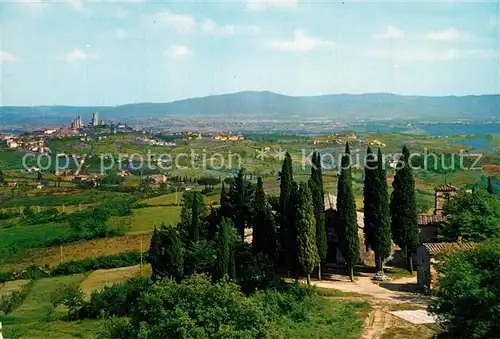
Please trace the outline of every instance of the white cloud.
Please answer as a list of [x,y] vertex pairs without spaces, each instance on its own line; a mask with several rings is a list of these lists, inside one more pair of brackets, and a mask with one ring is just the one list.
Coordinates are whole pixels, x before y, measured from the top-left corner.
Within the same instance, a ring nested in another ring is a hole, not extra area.
[[82,10],[83,8],[83,0],[66,0],[66,2],[72,6],[75,10]]
[[499,52],[492,50],[470,49],[438,49],[419,48],[415,49],[406,49],[387,51],[375,51],[371,53],[372,56],[380,58],[390,59],[396,61],[450,61],[468,59],[473,59],[488,60],[499,59]]
[[246,6],[247,9],[251,11],[265,11],[272,8],[279,10],[283,10],[294,11],[298,8],[298,0],[248,0]]
[[166,11],[155,14],[153,21],[170,26],[180,31],[191,31],[195,29],[196,23],[195,19],[190,15],[173,13],[169,11]]
[[11,54],[5,51],[1,50],[0,51],[0,62],[4,62],[17,61],[18,59],[18,58]]
[[449,41],[468,40],[471,38],[468,34],[460,32],[454,28],[443,29],[445,30],[434,31],[430,32],[426,35],[427,39],[441,41]]
[[175,58],[181,58],[186,57],[192,54],[191,50],[187,47],[186,46],[173,44],[173,45],[168,46],[164,53],[166,55]]
[[294,38],[291,40],[278,40],[270,41],[269,45],[272,49],[284,51],[289,51],[306,52],[331,46],[333,46],[333,42],[331,41],[309,36],[302,30],[294,30]]
[[258,34],[262,31],[259,27],[255,26],[247,26],[225,25],[221,25],[210,19],[206,19],[208,20],[203,21],[200,26],[202,31],[213,34],[225,35],[244,34]]
[[398,39],[403,37],[404,35],[404,31],[392,25],[389,25],[386,29],[384,33],[377,35],[376,37],[387,39]]
[[75,62],[85,60],[94,59],[98,58],[96,54],[90,54],[80,49],[76,48],[71,52],[68,53],[63,56],[63,59],[69,62]]

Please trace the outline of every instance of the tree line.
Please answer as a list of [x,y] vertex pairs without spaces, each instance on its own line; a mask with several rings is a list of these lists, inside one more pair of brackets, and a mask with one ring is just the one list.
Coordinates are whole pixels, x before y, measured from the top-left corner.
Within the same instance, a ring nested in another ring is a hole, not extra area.
[[[208,209],[200,192],[190,191],[184,194],[182,200],[181,220],[178,225],[165,225],[154,230],[149,255],[154,277],[172,277],[182,281],[184,276],[205,272],[210,273],[216,280],[226,276],[244,283],[246,278],[269,277],[278,274],[296,278],[305,277],[310,284],[310,275],[316,268],[319,279],[328,252],[327,227],[325,220],[325,199],[320,152],[314,152],[311,161],[311,173],[308,181],[299,183],[294,180],[291,154],[286,153],[279,175],[280,189],[279,197],[265,195],[263,178],[258,177],[255,183],[247,176],[243,167],[232,180],[223,181],[219,206]],[[392,197],[389,196],[381,149],[375,154],[369,147],[365,169],[364,196],[364,233],[366,250],[374,250],[377,270],[383,272],[383,264],[390,255],[393,240],[408,256],[408,270],[412,272],[412,254],[419,245],[419,233],[417,223],[416,201],[412,168],[408,166],[409,150],[404,146],[394,180]],[[338,177],[335,230],[340,240],[339,246],[352,281],[354,277],[354,268],[359,262],[360,244],[355,197],[353,191],[349,144],[346,144]],[[253,241],[244,241],[251,236]],[[255,270],[249,273],[250,267]]]

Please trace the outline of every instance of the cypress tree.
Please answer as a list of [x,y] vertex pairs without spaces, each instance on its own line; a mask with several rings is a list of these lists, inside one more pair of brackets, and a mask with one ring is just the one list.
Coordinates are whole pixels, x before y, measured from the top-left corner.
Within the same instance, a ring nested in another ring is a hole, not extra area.
[[199,192],[191,191],[185,193],[182,198],[182,207],[180,215],[181,219],[179,225],[182,232],[184,241],[187,242],[194,242],[199,240],[204,231],[204,219],[207,214],[207,210],[203,195]]
[[338,181],[338,193],[337,200],[338,226],[341,231],[343,240],[344,241],[343,246],[341,246],[348,271],[349,271],[351,281],[354,281],[354,275],[353,270],[359,259],[359,243],[357,217],[355,201],[352,186],[352,177],[350,163],[350,152],[348,143],[346,143],[345,153],[342,157],[340,175]]
[[235,276],[235,266],[234,249],[237,237],[234,225],[230,218],[222,218],[221,222],[219,226],[215,241],[216,243],[216,254],[215,275],[217,279],[220,279],[227,275],[234,280]]
[[377,181],[376,179],[377,186],[376,191],[379,193],[375,196],[378,200],[375,205],[378,206],[377,211],[377,215],[374,248],[377,271],[383,272],[383,263],[391,255],[392,239],[391,241],[392,236],[390,218],[389,197],[386,179],[386,171],[384,167],[383,159],[381,151],[379,147],[377,158]]
[[194,192],[191,211],[190,236],[191,241],[198,241],[203,230],[202,231],[205,215],[206,217],[206,207],[203,195],[199,192]]
[[263,186],[262,178],[258,176],[253,205],[253,227],[252,246],[254,255],[259,253],[263,253],[267,255],[273,261],[276,253],[276,239],[274,219],[271,209],[271,207],[266,198]]
[[370,249],[375,250],[375,237],[377,225],[377,213],[380,206],[377,203],[377,194],[380,194],[377,190],[378,164],[377,160],[370,147],[368,147],[366,156],[364,186],[363,192],[364,198],[364,231],[366,252]]
[[314,211],[311,192],[308,186],[305,182],[301,182],[297,192],[296,207],[296,215],[295,220],[297,231],[297,258],[299,263],[307,278],[307,284],[310,285],[310,274],[315,267],[319,265],[320,261],[318,253],[316,233],[316,223],[314,217]]
[[161,251],[159,235],[156,225],[151,237],[150,246],[148,254],[148,261],[151,265],[152,269],[152,276],[153,280],[158,279],[162,270],[160,266],[161,264],[160,255],[161,257]]
[[[488,176],[488,180],[487,189],[488,193],[491,193],[489,194],[495,195],[495,190],[493,186],[492,177],[490,176]],[[1,184],[1,180],[0,178],[0,182]]]
[[327,237],[325,217],[324,194],[324,190],[322,174],[321,157],[319,152],[314,152],[313,154],[312,161],[311,176],[309,180],[309,187],[312,195],[316,232],[316,242],[320,263],[318,266],[318,279],[321,280],[321,263],[326,260],[327,250]]
[[153,277],[155,280],[163,277],[170,277],[179,281],[183,278],[184,260],[183,246],[178,232],[173,226],[162,226],[158,231],[155,227],[152,237],[148,259],[152,266],[153,273]]
[[416,204],[415,185],[412,169],[408,163],[410,154],[409,150],[405,145],[398,163],[393,183],[393,192],[391,198],[390,208],[391,212],[392,234],[394,242],[403,250],[407,258],[407,267],[409,272],[413,273],[412,255],[419,245],[419,235]]
[[231,218],[231,212],[230,199],[227,191],[226,190],[224,182],[223,181],[222,186],[220,198],[220,215],[223,217]]
[[250,220],[251,216],[252,188],[251,183],[246,180],[244,174],[244,170],[242,167],[237,174],[229,192],[230,205],[232,213],[232,218],[237,229],[241,237],[243,238],[246,225]]
[[0,168],[0,185],[1,185],[5,184],[5,180],[4,175],[2,170]]
[[285,272],[293,269],[293,261],[296,256],[295,236],[294,235],[292,224],[295,212],[293,205],[293,193],[294,195],[292,160],[290,154],[287,152],[283,161],[282,168],[279,174],[280,180],[280,191],[279,204],[280,226],[279,230],[280,250],[280,256],[281,266]]

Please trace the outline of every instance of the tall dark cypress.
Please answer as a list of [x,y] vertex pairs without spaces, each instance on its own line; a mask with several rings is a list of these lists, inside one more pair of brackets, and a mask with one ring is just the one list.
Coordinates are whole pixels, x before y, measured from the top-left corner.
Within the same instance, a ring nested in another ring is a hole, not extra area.
[[193,242],[198,241],[204,232],[204,220],[207,214],[207,210],[203,195],[199,192],[190,191],[184,194],[182,200],[181,219],[179,224],[185,242]]
[[383,263],[391,255],[392,239],[391,225],[390,218],[389,197],[386,176],[386,171],[384,167],[383,156],[379,147],[377,158],[377,171],[376,190],[378,193],[375,198],[379,200],[374,205],[378,206],[377,211],[376,226],[374,247],[376,267],[378,272],[383,272]]
[[150,243],[150,247],[148,253],[148,261],[151,265],[152,271],[152,277],[154,281],[160,278],[160,272],[162,272],[161,263],[161,251],[160,236],[156,226],[153,231]]
[[220,205],[219,214],[223,217],[231,218],[231,211],[230,200],[228,192],[226,190],[225,185],[223,182],[222,185],[220,199]]
[[370,249],[375,250],[375,237],[377,225],[377,217],[379,206],[377,203],[377,194],[380,194],[377,190],[378,163],[376,158],[370,147],[368,147],[366,157],[365,168],[364,173],[365,173],[363,194],[364,196],[364,231],[366,251]]
[[227,218],[222,218],[215,238],[216,246],[216,255],[215,274],[217,279],[221,279],[226,275],[233,279],[235,278],[235,268],[234,247],[236,243],[236,231],[233,222]]
[[280,261],[281,265],[277,268],[283,272],[289,272],[293,267],[293,259],[295,256],[296,250],[292,226],[293,216],[295,213],[292,200],[293,194],[293,177],[292,160],[290,154],[287,152],[283,161],[282,168],[279,174],[280,178],[280,194],[279,201],[280,211],[279,210],[280,217],[279,234],[280,246]]
[[258,176],[253,202],[253,206],[252,210],[253,214],[253,227],[252,246],[254,254],[263,253],[267,255],[273,261],[276,254],[276,234],[273,214],[272,213],[271,207],[266,198],[263,186],[262,178]]
[[311,191],[314,211],[316,234],[316,242],[318,254],[320,259],[320,263],[318,266],[318,279],[321,280],[321,264],[326,260],[327,250],[327,237],[325,217],[324,194],[324,188],[322,175],[321,156],[319,152],[314,152],[313,154],[312,161],[311,176],[309,180],[309,187]]
[[178,232],[173,226],[163,226],[159,229],[154,229],[149,252],[149,262],[152,264],[153,278],[158,279],[162,277],[168,277],[173,278],[179,281],[182,279],[184,271],[184,256],[183,245]]
[[2,170],[0,168],[0,185],[1,185],[5,184],[5,180],[4,175]]
[[352,179],[350,161],[350,152],[348,143],[346,143],[345,153],[342,157],[341,162],[341,168],[338,183],[337,208],[339,228],[342,234],[343,243],[341,247],[348,271],[349,271],[351,281],[354,281],[354,266],[358,263],[359,257],[359,243],[357,219],[355,200],[352,188]]
[[300,267],[306,275],[308,285],[310,285],[310,274],[315,267],[320,263],[316,241],[316,223],[314,217],[314,211],[311,192],[308,186],[305,182],[300,182],[296,196],[296,214],[295,221],[297,232],[297,260]]
[[413,274],[413,267],[412,256],[419,244],[419,234],[417,216],[415,188],[415,183],[412,170],[408,162],[411,154],[406,146],[403,146],[402,155],[399,160],[397,165],[396,172],[393,183],[393,191],[390,206],[391,212],[392,234],[394,242],[403,250],[407,258],[407,267],[409,272]]
[[490,176],[488,176],[488,180],[487,189],[488,193],[493,194],[491,195],[495,195],[495,190],[493,186],[492,177]]
[[253,196],[251,183],[246,180],[244,174],[244,169],[241,168],[236,176],[229,192],[230,205],[232,213],[232,217],[235,225],[241,237],[243,238],[246,225],[250,222],[251,216],[251,203]]

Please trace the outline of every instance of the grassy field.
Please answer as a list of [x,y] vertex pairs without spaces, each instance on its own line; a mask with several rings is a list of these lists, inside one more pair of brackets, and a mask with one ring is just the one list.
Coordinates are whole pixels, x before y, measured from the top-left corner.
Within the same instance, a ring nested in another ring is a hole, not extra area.
[[44,248],[34,248],[21,251],[4,259],[3,266],[0,267],[0,271],[8,271],[23,268],[31,264],[54,266],[62,262],[73,260],[81,260],[90,257],[96,257],[109,254],[116,254],[134,250],[141,251],[145,251],[149,248],[151,235],[149,234],[142,234],[138,235],[131,235],[119,237],[106,238],[96,239],[63,245]]
[[0,208],[16,207],[21,206],[54,206],[67,205],[90,204],[96,203],[106,199],[122,196],[123,193],[104,191],[94,189],[90,190],[84,190],[75,194],[63,195],[46,195],[35,197],[17,197],[6,200],[0,202]]
[[97,270],[90,273],[82,282],[80,286],[82,290],[88,298],[93,291],[104,289],[103,288],[106,286],[125,281],[132,277],[141,276],[151,276],[151,265],[145,265],[142,267],[139,265],[135,266],[125,267],[120,268],[104,270]]
[[286,338],[302,339],[303,338],[321,338],[344,339],[357,339],[361,337],[361,333],[363,329],[363,322],[367,315],[370,308],[369,304],[365,302],[337,302],[339,301],[323,298],[318,298],[318,300],[314,305],[314,307],[306,308],[306,314],[305,319],[293,319],[293,317],[284,318],[279,324],[279,326],[285,328]]
[[9,258],[4,257],[8,254],[14,254],[23,249],[33,248],[46,246],[53,243],[55,240],[64,238],[70,235],[71,231],[67,224],[53,223],[46,223],[48,224],[30,225],[25,226],[19,225],[7,228],[0,228],[0,264]]
[[73,275],[51,278],[44,278],[36,281],[26,297],[23,303],[13,312],[9,316],[10,319],[16,319],[16,322],[27,321],[42,320],[46,315],[46,311],[51,304],[50,301],[51,295],[60,288],[67,285],[80,283],[86,276],[82,274]]
[[46,322],[44,321],[36,322],[32,321],[5,325],[3,331],[4,337],[10,339],[56,338],[77,338],[88,339],[99,338],[99,333],[101,332],[104,321],[100,320],[84,320],[80,321],[75,321],[71,322],[61,321]]
[[22,290],[23,288],[24,287],[28,285],[30,281],[28,280],[16,280],[14,281],[9,281],[2,283],[0,283],[0,296],[4,295],[8,295],[14,292],[16,292]]
[[132,216],[120,217],[111,217],[108,221],[108,225],[118,225],[130,222],[131,226],[129,231],[126,233],[131,235],[135,234],[148,233],[152,232],[155,226],[159,228],[162,224],[169,225],[177,224],[180,219],[181,206],[155,206],[153,207],[148,207],[133,210]]
[[[140,201],[153,206],[170,205],[175,204],[180,204],[182,199],[183,191],[178,193],[172,193],[151,198]],[[220,189],[217,189],[212,195],[204,196],[205,202],[209,206],[214,204],[214,203],[218,204],[220,199]]]

